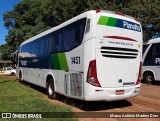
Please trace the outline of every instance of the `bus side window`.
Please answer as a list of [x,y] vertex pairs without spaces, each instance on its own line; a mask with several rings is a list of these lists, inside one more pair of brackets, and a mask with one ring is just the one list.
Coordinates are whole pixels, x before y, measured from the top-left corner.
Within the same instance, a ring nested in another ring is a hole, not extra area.
[[153,45],[152,50],[152,56],[155,57],[158,55],[157,48],[157,46],[155,45]]
[[158,44],[155,44],[155,55],[156,57],[160,57],[160,43],[156,43]]
[[150,48],[148,52],[146,57],[148,58],[149,57],[156,57],[160,56],[160,43],[155,43],[157,44],[153,44]]
[[48,47],[49,47],[48,52],[51,53],[53,52],[53,44],[54,38],[54,34],[51,34],[48,41],[49,41],[48,44],[49,44]]
[[149,50],[146,56],[146,58],[151,57],[152,57],[152,51],[153,45],[152,45]]
[[86,18],[84,18],[82,19],[78,21],[77,20],[76,27],[76,33],[75,46],[76,46],[80,45],[83,39],[84,33],[86,22]]
[[59,52],[63,51],[63,46],[62,42],[63,36],[62,29],[59,30],[54,33],[53,49],[54,54],[55,52]]
[[76,35],[76,23],[73,23],[69,25],[65,27],[64,26],[63,33],[63,37],[64,47],[65,51],[69,51],[70,50],[74,47],[75,43]]
[[143,45],[143,55],[144,53],[148,47],[148,45]]

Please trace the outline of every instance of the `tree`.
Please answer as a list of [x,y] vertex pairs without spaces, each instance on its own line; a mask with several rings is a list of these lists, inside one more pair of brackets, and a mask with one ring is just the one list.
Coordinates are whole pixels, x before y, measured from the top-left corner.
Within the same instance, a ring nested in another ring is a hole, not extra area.
[[130,1],[127,5],[129,7],[125,7],[123,10],[123,12],[136,18],[138,18],[142,25],[143,31],[143,32],[144,38],[143,36],[144,41],[146,41],[152,38],[155,38],[160,37],[160,9],[159,4],[160,6],[160,1],[158,0],[134,0]]
[[[141,22],[143,30],[144,40],[145,41],[146,41],[151,38],[156,37],[160,37],[160,1],[158,0],[23,0],[15,6],[13,10],[8,12],[4,14],[5,27],[9,29],[9,33],[6,37],[6,47],[9,46],[11,52],[15,51],[17,49],[21,42],[30,38],[50,28],[58,25],[77,15],[89,10],[98,9],[116,11],[129,15],[136,18]],[[2,49],[4,49],[3,46]]]
[[9,47],[6,43],[5,45],[1,45],[0,48],[0,59],[7,60],[13,58],[11,56],[11,52]]

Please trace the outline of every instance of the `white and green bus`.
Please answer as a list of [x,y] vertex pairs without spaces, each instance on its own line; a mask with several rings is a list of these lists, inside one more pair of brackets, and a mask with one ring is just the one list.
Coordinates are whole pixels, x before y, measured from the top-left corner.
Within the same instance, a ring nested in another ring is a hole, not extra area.
[[64,96],[76,99],[90,101],[100,101],[104,100],[109,101],[126,99],[127,98],[138,95],[140,90],[141,65],[142,51],[142,31],[140,23],[135,19],[131,17],[125,15],[118,12],[105,11],[99,10],[92,10],[81,14],[57,26],[35,36],[25,41],[19,46],[18,50],[15,54],[17,62],[17,77],[20,79],[47,89],[49,98],[54,98],[58,94],[64,95]]

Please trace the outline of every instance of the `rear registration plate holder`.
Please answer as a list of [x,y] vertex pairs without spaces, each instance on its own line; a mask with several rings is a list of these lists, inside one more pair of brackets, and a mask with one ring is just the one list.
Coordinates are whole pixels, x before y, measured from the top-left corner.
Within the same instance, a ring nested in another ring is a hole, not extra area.
[[116,90],[116,95],[124,95],[124,90]]

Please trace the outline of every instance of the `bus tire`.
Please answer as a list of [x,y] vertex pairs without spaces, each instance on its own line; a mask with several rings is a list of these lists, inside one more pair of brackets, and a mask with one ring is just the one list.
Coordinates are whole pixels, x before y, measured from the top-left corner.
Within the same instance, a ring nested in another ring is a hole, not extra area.
[[47,90],[48,98],[51,99],[56,99],[56,96],[54,88],[54,82],[52,78],[49,78],[47,82]]
[[144,77],[144,81],[148,84],[155,84],[154,76],[150,73],[145,73]]

